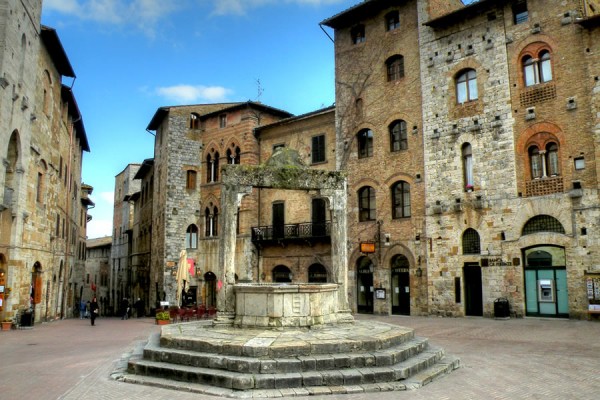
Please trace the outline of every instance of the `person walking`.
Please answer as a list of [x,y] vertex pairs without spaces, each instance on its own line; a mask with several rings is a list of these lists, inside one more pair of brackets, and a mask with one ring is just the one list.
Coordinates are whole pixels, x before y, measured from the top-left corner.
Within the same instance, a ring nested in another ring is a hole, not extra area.
[[81,300],[80,303],[80,319],[84,319],[86,310],[86,302],[83,300]]
[[129,301],[127,298],[123,298],[121,305],[122,313],[122,320],[127,320],[129,317],[129,307],[130,309]]
[[99,308],[96,297],[93,297],[93,298],[90,304],[90,310],[91,326],[95,326],[95,320],[99,313]]

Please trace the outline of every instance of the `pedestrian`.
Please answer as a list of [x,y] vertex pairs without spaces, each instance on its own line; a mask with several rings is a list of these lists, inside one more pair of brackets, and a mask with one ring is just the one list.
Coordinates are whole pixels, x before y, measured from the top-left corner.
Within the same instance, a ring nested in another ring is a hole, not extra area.
[[128,319],[129,315],[129,302],[127,298],[123,298],[121,305],[122,313],[122,320],[124,320]]
[[90,312],[91,326],[95,326],[95,320],[99,313],[99,308],[96,297],[93,297],[93,298],[90,304]]
[[80,319],[83,319],[85,316],[86,306],[86,302],[83,300],[81,300],[80,303]]
[[144,302],[138,297],[136,302],[135,305],[138,319],[139,318],[143,316],[144,316]]
[[86,319],[90,317],[90,301],[87,301],[86,306],[84,318],[86,318]]

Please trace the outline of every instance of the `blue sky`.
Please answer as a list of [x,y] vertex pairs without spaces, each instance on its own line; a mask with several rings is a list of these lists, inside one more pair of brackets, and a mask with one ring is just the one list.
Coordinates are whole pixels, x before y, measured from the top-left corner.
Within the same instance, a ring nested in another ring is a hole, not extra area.
[[[334,69],[333,44],[317,23],[356,4],[358,0],[43,0],[42,23],[56,29],[77,76],[73,88],[83,119],[91,149],[91,153],[84,153],[83,181],[94,187],[92,198],[97,206],[89,212],[94,217],[88,226],[88,238],[111,235],[112,227],[114,177],[130,163],[141,163],[144,159],[153,157],[153,136],[145,130],[158,107],[171,105],[254,100],[298,115],[334,104]],[[65,79],[64,84],[71,85],[71,79]]]
[[305,113],[334,104],[334,61],[333,44],[318,25],[321,21],[361,2],[353,0],[43,0],[42,23],[56,29],[77,76],[74,82],[66,78],[64,84],[72,85],[83,119],[91,150],[83,155],[83,181],[95,188],[92,197],[97,206],[89,212],[94,218],[88,225],[88,238],[111,235],[113,206],[114,178],[130,163],[141,163],[144,159],[153,157],[153,136],[145,130],[158,107],[173,105],[254,100],[296,114]]

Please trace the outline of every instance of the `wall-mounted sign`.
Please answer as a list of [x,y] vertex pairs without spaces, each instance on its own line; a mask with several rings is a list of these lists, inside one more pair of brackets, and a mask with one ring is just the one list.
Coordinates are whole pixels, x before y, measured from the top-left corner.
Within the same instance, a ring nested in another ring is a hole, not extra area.
[[506,261],[499,257],[495,258],[482,258],[481,261],[481,266],[484,267],[492,267],[507,266],[511,266],[513,265],[511,261]]
[[375,295],[377,299],[385,299],[386,297],[386,289],[382,288],[379,288],[375,289]]
[[363,253],[374,253],[375,251],[375,243],[373,242],[361,242],[360,245],[360,251]]

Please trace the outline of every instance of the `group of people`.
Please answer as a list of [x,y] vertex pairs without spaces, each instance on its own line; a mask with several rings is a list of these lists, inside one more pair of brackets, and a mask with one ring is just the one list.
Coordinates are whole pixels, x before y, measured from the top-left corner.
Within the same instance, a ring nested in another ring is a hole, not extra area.
[[[91,322],[91,326],[95,326],[95,321],[99,314],[99,307],[98,302],[96,297],[94,296],[91,301],[86,302],[82,300],[80,304],[80,319],[89,318]],[[128,298],[124,298],[121,303],[121,307],[120,314],[123,320],[128,319],[131,315],[131,309]],[[144,302],[139,298],[138,298],[134,305],[136,309],[138,319],[139,318],[145,315],[145,311]]]
[[99,313],[99,307],[96,296],[94,296],[91,301],[85,302],[82,299],[80,306],[80,319],[86,318],[90,318],[91,324],[93,326],[95,326],[95,320]]

